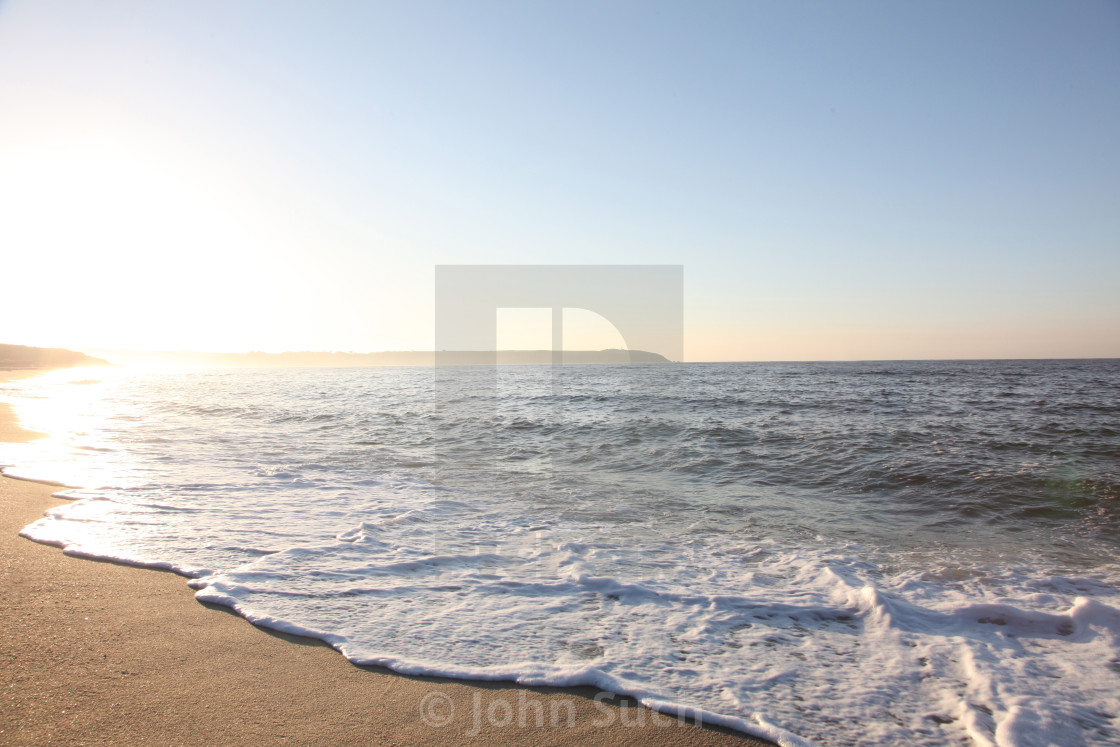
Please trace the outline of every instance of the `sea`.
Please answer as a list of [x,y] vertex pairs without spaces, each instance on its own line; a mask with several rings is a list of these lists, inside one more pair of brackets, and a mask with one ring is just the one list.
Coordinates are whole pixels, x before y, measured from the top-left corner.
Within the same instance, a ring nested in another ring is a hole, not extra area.
[[351,661],[408,673],[562,686],[587,685],[788,745],[1120,745],[1120,359],[962,361],[164,370],[78,369],[0,384],[0,399],[13,405],[25,427],[52,434],[39,442],[0,445],[0,463],[8,476],[56,482],[70,500],[22,530],[24,536],[76,555],[177,571],[199,600],[224,605],[258,625],[324,640]]

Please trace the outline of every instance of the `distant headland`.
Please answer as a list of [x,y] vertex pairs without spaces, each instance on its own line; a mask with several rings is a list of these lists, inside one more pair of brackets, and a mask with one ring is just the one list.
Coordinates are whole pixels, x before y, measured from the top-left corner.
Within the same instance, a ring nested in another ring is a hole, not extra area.
[[[149,363],[189,366],[244,367],[359,367],[392,366],[473,365],[525,365],[553,363],[553,350],[451,351],[397,351],[368,353],[307,351],[274,353],[257,352],[239,353],[217,353],[174,351],[153,352],[118,350],[94,351],[113,362],[126,365]],[[661,364],[671,362],[660,354],[638,350],[609,349],[596,351],[563,351],[561,361],[565,364],[607,364],[628,363]]]
[[82,353],[60,348],[42,348],[18,345],[0,344],[0,370],[45,369],[53,369],[97,365],[109,365],[108,361],[86,355]]

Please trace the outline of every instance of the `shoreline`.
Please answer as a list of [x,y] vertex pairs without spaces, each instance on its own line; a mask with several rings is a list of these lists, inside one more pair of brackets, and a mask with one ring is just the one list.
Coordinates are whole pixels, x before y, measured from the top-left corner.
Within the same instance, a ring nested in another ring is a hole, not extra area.
[[[764,745],[769,743],[731,729],[691,723],[653,712],[629,698],[602,694],[592,688],[523,687],[518,684],[403,675],[379,667],[357,667],[324,642],[255,626],[225,607],[196,602],[183,576],[171,572],[75,557],[18,536],[21,529],[67,499],[54,497],[57,486],[0,476],[0,587],[6,590],[4,610],[0,611],[0,692],[0,743],[21,744],[320,744],[461,744]],[[42,435],[20,428],[9,408],[0,408],[0,441],[27,441]],[[0,370],[0,381],[14,379]]]

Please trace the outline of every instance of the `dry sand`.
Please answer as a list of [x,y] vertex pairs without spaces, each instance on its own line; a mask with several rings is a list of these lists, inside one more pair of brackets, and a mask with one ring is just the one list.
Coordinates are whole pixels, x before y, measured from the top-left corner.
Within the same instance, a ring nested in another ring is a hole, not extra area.
[[[654,713],[625,698],[596,703],[594,689],[524,688],[505,683],[486,683],[403,676],[381,669],[356,667],[324,643],[261,629],[224,609],[197,603],[183,578],[175,574],[75,558],[17,536],[20,529],[66,499],[52,498],[53,487],[0,477],[0,745],[254,744],[367,745],[456,744],[481,745],[766,745],[736,732],[687,724]],[[37,436],[13,424],[10,409],[0,410],[0,439],[18,441]]]

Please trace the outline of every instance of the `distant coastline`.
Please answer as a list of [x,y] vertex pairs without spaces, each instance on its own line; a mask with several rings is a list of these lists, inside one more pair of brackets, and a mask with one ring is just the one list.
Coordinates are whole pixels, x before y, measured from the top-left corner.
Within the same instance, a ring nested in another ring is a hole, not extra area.
[[[309,351],[227,353],[184,351],[154,351],[90,348],[91,355],[66,349],[0,344],[0,370],[45,370],[83,366],[148,365],[195,367],[387,367],[453,365],[547,365],[554,363],[553,350],[446,351],[390,351],[369,353]],[[640,350],[607,349],[603,350],[563,351],[561,361],[565,364],[619,364],[624,363],[665,364],[674,362],[657,353]],[[856,359],[713,361],[691,361],[697,363],[825,363],[847,365],[853,364],[940,361],[948,362],[998,360],[1110,360],[1112,357],[1078,358],[996,358],[889,359]]]
[[59,348],[43,348],[18,345],[0,344],[0,370],[41,370],[98,365],[110,365],[108,361],[78,352]]
[[[309,351],[274,353],[255,352],[243,353],[215,353],[176,351],[147,352],[122,350],[118,351],[98,351],[117,364],[154,362],[191,366],[246,367],[365,367],[390,366],[475,365],[518,365],[549,364],[553,362],[553,350],[451,351],[397,351],[370,353],[332,352],[315,352]],[[565,364],[647,363],[669,363],[670,361],[660,354],[637,350],[608,349],[597,351],[563,351],[561,360]]]

